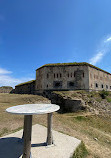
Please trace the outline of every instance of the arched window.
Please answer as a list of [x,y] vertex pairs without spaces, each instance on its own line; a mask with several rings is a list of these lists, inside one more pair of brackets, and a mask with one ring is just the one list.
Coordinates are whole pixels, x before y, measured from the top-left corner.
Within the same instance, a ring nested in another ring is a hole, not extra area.
[[96,88],[98,88],[98,84],[96,82]]

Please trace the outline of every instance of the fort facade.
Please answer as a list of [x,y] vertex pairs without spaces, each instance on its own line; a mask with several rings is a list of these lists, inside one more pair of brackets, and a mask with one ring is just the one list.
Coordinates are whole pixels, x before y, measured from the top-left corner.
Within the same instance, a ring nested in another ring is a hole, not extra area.
[[88,63],[83,62],[79,63],[75,63],[66,63],[48,64],[44,65],[36,70],[35,90],[36,93],[51,90],[51,91],[58,90],[86,90],[90,91],[94,90],[97,91],[105,89],[103,90],[111,91],[111,74],[103,70]]

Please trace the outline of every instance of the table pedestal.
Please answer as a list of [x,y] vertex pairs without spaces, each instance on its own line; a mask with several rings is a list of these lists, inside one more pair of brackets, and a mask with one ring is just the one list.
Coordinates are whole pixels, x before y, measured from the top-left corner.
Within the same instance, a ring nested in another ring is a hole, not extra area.
[[53,143],[52,129],[52,113],[48,113],[47,116],[47,145],[52,145]]
[[32,115],[25,115],[24,118],[24,135],[23,133],[24,137],[23,140],[24,138],[24,143],[23,154],[22,158],[30,158],[31,152],[31,139],[32,125]]

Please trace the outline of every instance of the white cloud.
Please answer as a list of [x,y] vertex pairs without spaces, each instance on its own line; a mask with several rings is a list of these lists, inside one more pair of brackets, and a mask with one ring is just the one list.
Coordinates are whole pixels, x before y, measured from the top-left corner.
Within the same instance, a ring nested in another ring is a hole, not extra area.
[[15,78],[11,76],[12,72],[5,69],[0,68],[0,86],[12,86],[13,87],[18,84],[21,83],[31,80],[33,80],[33,78],[28,77],[30,78]]
[[13,72],[6,70],[2,68],[0,68],[0,74],[9,74]]
[[98,49],[96,54],[89,60],[90,64],[94,64],[95,65],[103,59],[103,58],[106,54],[107,53],[111,50],[111,36],[110,36],[106,38],[104,38],[106,39],[102,41],[100,47],[99,45],[99,49]]
[[104,53],[100,52],[95,55],[95,56],[90,59],[90,64],[94,64],[94,65],[101,60],[104,55]]
[[110,37],[106,39],[105,42],[107,42],[111,41],[111,37]]

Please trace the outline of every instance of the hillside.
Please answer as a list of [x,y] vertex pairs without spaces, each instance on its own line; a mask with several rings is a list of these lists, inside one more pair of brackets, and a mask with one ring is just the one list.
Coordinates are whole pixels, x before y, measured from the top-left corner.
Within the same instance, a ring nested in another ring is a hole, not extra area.
[[[81,110],[74,112],[70,113],[54,113],[53,118],[53,129],[54,129],[61,132],[75,137],[83,141],[89,153],[90,154],[86,157],[89,158],[111,158],[111,116],[109,115],[110,111],[110,103],[108,98],[110,98],[110,94],[104,99],[101,98],[98,93],[93,93],[95,94],[85,92],[83,91],[79,91],[75,92],[52,92],[56,95],[60,95],[62,99],[63,98],[70,99],[78,99],[78,100],[82,99],[83,105],[87,108],[84,108]],[[35,95],[28,95],[8,94],[0,94],[0,136],[6,135],[6,134],[17,131],[23,127],[23,116],[9,114],[5,112],[5,109],[11,106],[28,103],[47,103],[51,102],[47,99],[41,96]],[[47,126],[47,115],[37,115],[33,117],[33,124],[37,124],[38,123]],[[103,107],[97,107],[96,103],[97,105],[101,104],[101,102],[106,102],[105,108],[104,110],[104,105],[100,105]],[[95,103],[94,105],[91,103]]]
[[101,91],[102,92],[97,92],[91,91],[93,92],[88,92],[81,90],[77,91],[56,91],[51,94],[51,98],[52,102],[59,104],[63,110],[63,112],[67,112],[68,110],[70,113],[72,109],[74,112],[83,111],[90,112],[92,114],[97,114],[110,116],[111,114],[111,92]]

